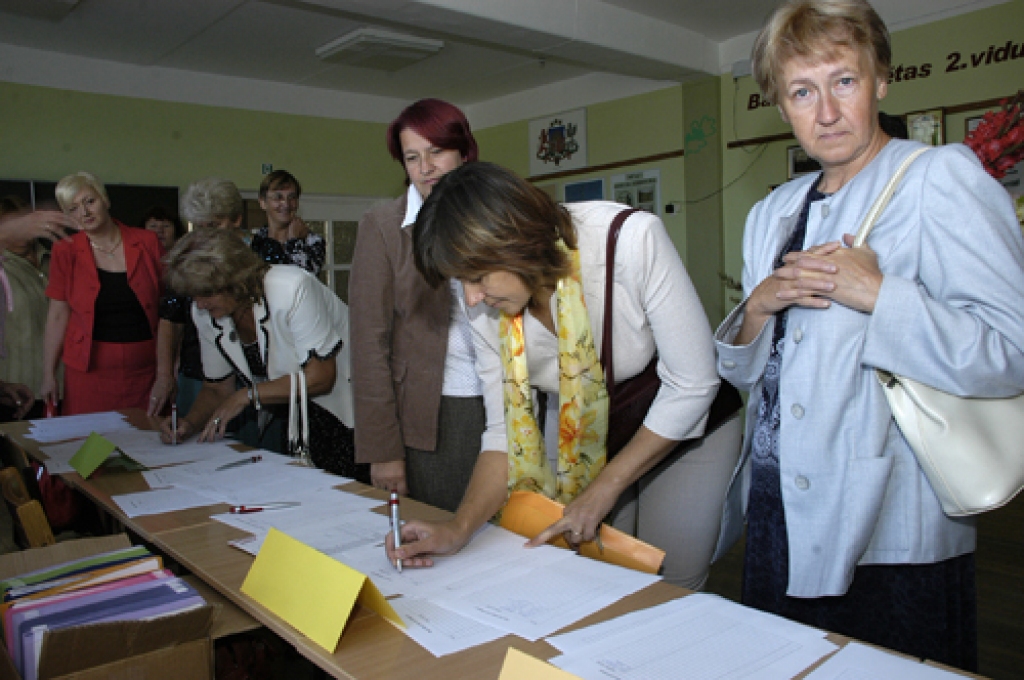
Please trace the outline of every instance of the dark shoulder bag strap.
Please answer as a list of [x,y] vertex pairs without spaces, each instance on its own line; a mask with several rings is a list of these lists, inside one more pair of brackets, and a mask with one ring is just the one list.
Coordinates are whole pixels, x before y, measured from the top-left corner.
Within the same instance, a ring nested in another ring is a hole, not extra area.
[[622,226],[628,217],[639,210],[634,208],[620,211],[613,220],[608,232],[606,252],[606,275],[604,313],[602,333],[602,341],[601,362],[609,395],[613,393],[615,384],[614,377],[612,342],[613,288],[614,280],[614,261],[617,242]]

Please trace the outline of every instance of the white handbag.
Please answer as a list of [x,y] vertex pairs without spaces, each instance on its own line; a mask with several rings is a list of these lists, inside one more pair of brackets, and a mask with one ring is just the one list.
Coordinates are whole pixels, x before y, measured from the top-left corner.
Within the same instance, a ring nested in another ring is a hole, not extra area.
[[[1006,398],[978,398],[958,397],[908,378],[877,369],[876,373],[898,426],[940,501],[945,514],[952,517],[968,516],[997,508],[1009,502],[1024,486],[1024,394]],[[912,162],[928,148],[912,153],[902,164],[869,211],[856,235],[854,246],[862,245]]]
[[288,438],[288,448],[290,455],[297,456],[302,464],[309,467],[315,467],[310,455],[309,442],[308,400],[306,380],[304,373],[301,371],[290,374],[290,388]]

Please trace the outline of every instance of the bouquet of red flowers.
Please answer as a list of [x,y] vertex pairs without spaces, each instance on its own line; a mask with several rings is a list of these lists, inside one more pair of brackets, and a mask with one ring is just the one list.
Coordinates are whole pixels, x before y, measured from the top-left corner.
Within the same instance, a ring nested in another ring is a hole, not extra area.
[[964,143],[974,151],[989,174],[998,179],[1004,177],[1008,171],[1024,158],[1024,119],[1021,114],[1024,107],[1024,90],[1020,90],[1012,100],[1003,100],[1001,111],[986,113],[980,123],[965,139]]

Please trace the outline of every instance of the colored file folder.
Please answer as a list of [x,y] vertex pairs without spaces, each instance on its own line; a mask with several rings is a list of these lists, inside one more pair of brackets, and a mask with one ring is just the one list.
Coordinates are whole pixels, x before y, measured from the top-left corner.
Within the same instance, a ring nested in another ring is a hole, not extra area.
[[[580,554],[598,560],[652,574],[658,574],[666,552],[603,523],[600,529],[603,551],[595,541],[583,543],[580,548]],[[537,493],[524,491],[516,491],[511,494],[501,516],[500,525],[506,529],[530,539],[535,537],[563,516],[564,505]],[[561,547],[569,547],[563,538],[559,537],[549,543]]]

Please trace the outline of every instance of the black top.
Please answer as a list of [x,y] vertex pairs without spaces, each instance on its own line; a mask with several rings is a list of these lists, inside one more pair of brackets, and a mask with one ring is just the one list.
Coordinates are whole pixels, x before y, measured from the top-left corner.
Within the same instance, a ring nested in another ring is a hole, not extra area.
[[152,333],[148,319],[140,302],[128,283],[128,272],[114,272],[98,269],[100,288],[95,304],[93,339],[99,342],[122,343],[138,342],[152,339]]
[[313,274],[318,275],[324,264],[326,256],[326,245],[323,238],[317,234],[310,232],[306,237],[290,239],[284,244],[269,236],[268,227],[264,226],[254,234],[250,246],[262,259],[272,264],[290,264],[299,266]]
[[249,367],[251,375],[255,378],[267,378],[267,369],[262,355],[261,355],[258,341],[255,341],[247,344],[242,343],[243,352]]
[[200,344],[197,331],[191,313],[193,301],[191,297],[177,295],[171,292],[160,301],[159,318],[184,326],[180,355],[180,373],[186,377],[198,380],[204,379]]

